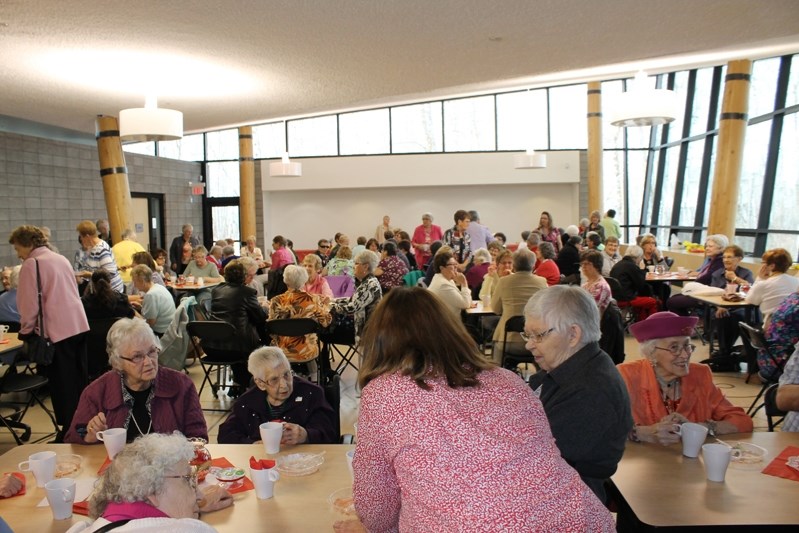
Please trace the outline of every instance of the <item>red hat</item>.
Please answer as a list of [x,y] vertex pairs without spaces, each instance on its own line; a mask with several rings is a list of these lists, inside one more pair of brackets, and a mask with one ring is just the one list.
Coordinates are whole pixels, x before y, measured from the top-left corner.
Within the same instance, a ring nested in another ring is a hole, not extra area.
[[639,342],[643,342],[648,340],[671,337],[686,336],[691,336],[695,326],[699,319],[696,317],[683,317],[671,312],[658,312],[651,315],[646,319],[630,326],[630,331]]

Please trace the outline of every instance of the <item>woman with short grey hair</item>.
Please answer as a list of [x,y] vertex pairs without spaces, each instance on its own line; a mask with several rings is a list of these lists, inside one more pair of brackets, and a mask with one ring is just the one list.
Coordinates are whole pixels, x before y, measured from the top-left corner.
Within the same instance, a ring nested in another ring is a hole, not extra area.
[[[215,532],[214,528],[198,520],[200,512],[214,511],[232,505],[233,501],[231,495],[219,486],[211,486],[202,491],[197,488],[197,475],[188,463],[194,456],[194,447],[182,434],[176,432],[172,434],[150,434],[136,440],[117,454],[114,460],[97,481],[89,501],[89,516],[96,520],[92,523],[78,522],[67,531],[73,533],[112,529],[120,531],[168,531],[176,533],[191,532]],[[106,527],[119,521],[118,526]]]
[[123,318],[115,322],[107,335],[107,348],[111,370],[100,376],[83,391],[70,428],[65,437],[65,442],[80,444],[98,444],[97,432],[112,428],[126,428],[128,443],[142,435],[179,431],[189,437],[208,438],[206,422],[201,409],[198,395],[192,380],[185,374],[159,365],[160,342],[144,320]]
[[296,265],[288,265],[284,270],[283,276],[284,282],[289,289],[300,290],[304,286],[308,279],[308,274],[303,268]]
[[625,384],[610,357],[599,348],[600,320],[597,304],[587,291],[575,286],[558,285],[535,293],[524,308],[525,324],[523,338],[541,370],[530,378],[530,385],[542,402],[558,447],[564,459],[577,470],[583,480],[604,504],[608,501],[603,484],[614,473],[623,453],[626,439],[633,425],[629,398]]
[[379,255],[369,250],[364,250],[357,255],[354,262],[354,270],[356,290],[350,298],[341,298],[334,301],[332,309],[338,315],[342,316],[353,315],[354,319],[354,332],[357,338],[362,331],[370,315],[382,297],[382,293],[379,282],[374,273],[379,261]]

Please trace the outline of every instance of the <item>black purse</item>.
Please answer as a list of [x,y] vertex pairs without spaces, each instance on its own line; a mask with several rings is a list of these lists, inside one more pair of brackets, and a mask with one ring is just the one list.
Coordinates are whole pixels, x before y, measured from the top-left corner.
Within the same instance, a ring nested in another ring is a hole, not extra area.
[[33,334],[25,340],[23,347],[23,353],[26,359],[36,364],[45,366],[51,364],[54,358],[55,348],[54,344],[46,335],[42,309],[42,295],[38,260],[34,259],[36,266],[37,285],[39,310],[37,319],[40,333],[39,335]]

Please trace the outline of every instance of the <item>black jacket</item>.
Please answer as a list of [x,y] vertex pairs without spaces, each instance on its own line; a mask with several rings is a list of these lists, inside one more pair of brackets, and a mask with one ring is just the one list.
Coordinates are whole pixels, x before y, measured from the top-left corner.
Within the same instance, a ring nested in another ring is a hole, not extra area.
[[617,300],[622,301],[629,301],[639,296],[652,296],[652,289],[646,281],[646,273],[635,263],[631,257],[625,256],[610,270],[610,276],[618,280],[622,290],[621,294]]
[[265,330],[266,312],[258,303],[256,290],[243,285],[231,284],[224,282],[212,289],[211,313],[212,319],[229,323],[235,328],[236,334],[233,339],[223,342],[204,341],[211,347],[219,349],[249,353],[261,344],[261,337]]
[[565,244],[559,253],[555,261],[559,268],[560,272],[563,276],[568,276],[579,273],[580,264],[579,252],[574,245]]

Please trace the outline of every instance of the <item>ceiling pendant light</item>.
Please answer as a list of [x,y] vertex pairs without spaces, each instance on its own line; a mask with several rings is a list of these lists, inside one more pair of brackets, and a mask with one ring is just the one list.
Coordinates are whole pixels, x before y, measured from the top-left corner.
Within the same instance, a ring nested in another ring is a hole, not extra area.
[[532,148],[527,150],[524,154],[516,154],[515,159],[515,169],[542,169],[547,167],[547,154],[537,153]]
[[121,140],[142,142],[147,141],[164,141],[181,139],[183,135],[183,112],[157,107],[157,98],[153,96],[147,96],[144,108],[133,108],[121,110],[119,114],[120,130],[120,136]]
[[302,177],[302,163],[290,162],[288,152],[284,152],[281,162],[272,162],[269,166],[269,172],[271,177]]
[[617,96],[608,113],[611,124],[618,127],[630,127],[653,126],[665,124],[674,121],[683,110],[676,92],[664,89],[652,89],[648,87],[647,76],[644,71],[639,71],[636,75],[630,90]]

